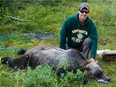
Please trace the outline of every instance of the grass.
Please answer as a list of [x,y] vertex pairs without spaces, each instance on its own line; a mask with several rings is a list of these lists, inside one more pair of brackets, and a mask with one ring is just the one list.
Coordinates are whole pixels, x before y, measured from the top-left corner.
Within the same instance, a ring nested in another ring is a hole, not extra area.
[[[12,15],[9,11],[3,20],[0,16],[0,32],[4,37],[1,39],[0,37],[0,48],[4,48],[5,49],[0,49],[0,58],[1,58],[5,56],[10,56],[14,58],[18,56],[16,53],[19,48],[22,48],[29,49],[35,46],[48,45],[53,45],[57,47],[59,47],[59,32],[62,25],[65,19],[70,16],[77,13],[77,9],[79,5],[82,2],[75,2],[77,1],[69,2],[64,2],[66,1],[55,4],[57,6],[52,6],[44,4],[38,3],[27,3],[24,7],[23,9],[16,10],[13,15],[15,15],[15,17],[26,20],[31,20],[31,22],[27,22],[13,21],[8,17]],[[37,70],[33,70],[21,71],[15,72],[6,65],[4,65],[0,64],[0,83],[1,87],[34,87],[47,86],[62,87],[66,87],[64,86],[70,87],[70,86],[74,87],[76,86],[83,87],[82,82],[77,83],[73,82],[72,81],[69,85],[68,81],[71,81],[71,79],[68,80],[66,79],[70,77],[65,78],[65,81],[60,82],[62,83],[57,83],[57,80],[54,74],[54,72],[51,72],[51,68],[49,67],[44,67],[38,66]],[[94,1],[88,0],[88,2],[90,5],[91,9],[90,18],[93,19],[93,20],[97,27],[99,38],[98,49],[100,50],[104,49],[116,50],[115,45],[116,47],[116,41],[115,37],[116,33],[116,12],[115,8],[116,2],[115,0],[105,0],[107,1],[99,0],[92,0]],[[116,77],[115,79],[116,73],[116,69],[115,62],[104,62],[97,54],[97,60],[99,60],[99,64],[104,70],[107,75],[111,78],[111,82],[108,84],[99,83],[95,80],[93,79],[89,79],[89,83],[83,86],[88,87],[115,87]],[[21,33],[25,33],[23,32],[36,32],[49,33],[53,33],[56,35],[49,39],[45,39],[40,41],[34,38],[33,37],[29,38],[21,34]],[[7,34],[11,34],[11,33],[16,35],[14,36],[4,36]],[[47,73],[47,77],[45,76]],[[42,77],[43,75],[43,78],[39,78]]]

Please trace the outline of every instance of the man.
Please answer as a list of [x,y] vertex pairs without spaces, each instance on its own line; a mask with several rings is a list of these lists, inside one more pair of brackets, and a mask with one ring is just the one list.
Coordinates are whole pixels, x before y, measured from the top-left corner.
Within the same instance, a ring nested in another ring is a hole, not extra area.
[[91,52],[90,59],[90,61],[95,61],[96,53],[98,42],[98,36],[96,27],[92,21],[88,16],[90,12],[90,8],[88,4],[86,3],[82,3],[79,7],[78,12],[77,14],[68,18],[64,23],[61,29],[60,34],[60,48],[64,49],[75,48],[82,52],[84,57],[87,58],[88,58],[89,53]]

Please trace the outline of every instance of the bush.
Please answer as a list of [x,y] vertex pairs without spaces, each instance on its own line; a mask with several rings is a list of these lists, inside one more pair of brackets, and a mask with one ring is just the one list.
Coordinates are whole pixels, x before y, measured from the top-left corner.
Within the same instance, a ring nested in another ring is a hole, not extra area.
[[3,86],[16,87],[20,87],[18,86],[23,87],[66,87],[64,86],[70,87],[72,85],[71,83],[73,83],[74,86],[75,85],[80,85],[82,83],[83,73],[80,71],[79,71],[75,74],[74,74],[71,72],[67,73],[67,75],[65,76],[61,75],[63,76],[59,79],[58,78],[55,74],[54,70],[53,72],[52,69],[52,68],[48,66],[42,67],[44,66],[38,66],[35,70],[31,70],[30,66],[29,68],[28,66],[28,70],[19,70],[16,72],[11,72],[13,71],[7,72],[1,71],[0,76],[0,81],[1,81],[0,85]]

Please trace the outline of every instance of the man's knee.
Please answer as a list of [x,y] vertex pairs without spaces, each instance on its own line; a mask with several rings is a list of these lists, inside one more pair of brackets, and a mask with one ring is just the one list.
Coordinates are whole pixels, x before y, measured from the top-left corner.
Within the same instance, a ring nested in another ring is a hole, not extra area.
[[90,44],[91,42],[91,41],[90,37],[89,37],[85,39],[83,43],[86,44]]

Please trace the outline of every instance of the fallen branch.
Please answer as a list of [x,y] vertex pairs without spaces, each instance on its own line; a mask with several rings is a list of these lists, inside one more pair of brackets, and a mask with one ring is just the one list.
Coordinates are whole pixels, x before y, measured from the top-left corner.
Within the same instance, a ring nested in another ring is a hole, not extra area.
[[31,20],[25,20],[21,19],[11,16],[10,17],[11,19],[16,21],[27,22],[31,22]]
[[19,50],[21,48],[10,48],[0,47],[0,50]]

